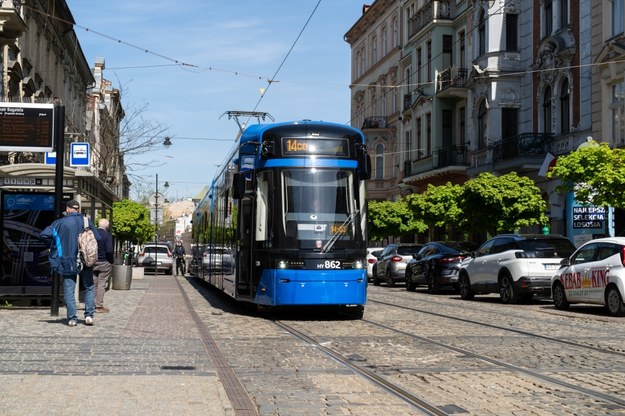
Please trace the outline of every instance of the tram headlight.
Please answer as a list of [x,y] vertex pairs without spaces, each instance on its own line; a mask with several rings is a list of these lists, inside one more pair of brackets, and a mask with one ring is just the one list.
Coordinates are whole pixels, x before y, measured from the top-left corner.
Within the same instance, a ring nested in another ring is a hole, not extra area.
[[355,269],[363,269],[364,267],[364,262],[361,260],[356,260],[355,262],[354,260],[353,267]]
[[288,265],[288,262],[285,260],[278,260],[277,263],[277,267],[280,269],[286,269]]

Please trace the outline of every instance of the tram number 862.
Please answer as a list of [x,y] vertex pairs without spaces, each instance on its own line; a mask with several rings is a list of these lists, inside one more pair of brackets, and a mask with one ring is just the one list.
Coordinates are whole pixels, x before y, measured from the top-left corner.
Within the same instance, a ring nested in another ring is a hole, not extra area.
[[341,267],[341,262],[336,260],[326,260],[325,262],[317,264],[317,268],[320,269],[340,269]]

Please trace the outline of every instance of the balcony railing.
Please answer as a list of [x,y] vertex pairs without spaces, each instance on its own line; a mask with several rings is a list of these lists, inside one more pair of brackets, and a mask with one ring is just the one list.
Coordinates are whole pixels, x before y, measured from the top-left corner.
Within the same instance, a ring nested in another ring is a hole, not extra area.
[[378,116],[374,117],[369,117],[365,118],[363,123],[362,130],[369,129],[383,129],[388,127],[387,117],[381,116]]
[[437,79],[436,87],[438,92],[444,91],[449,88],[466,88],[467,78],[468,72],[466,68],[461,68],[451,67],[438,74]]
[[499,161],[508,160],[524,156],[543,155],[549,152],[556,154],[561,153],[554,149],[557,141],[555,135],[548,133],[524,133],[519,135],[496,142],[487,147],[472,152],[472,165],[476,167]]
[[441,149],[436,151],[429,157],[413,161],[404,161],[404,177],[407,177],[423,173],[437,169],[441,169],[452,166],[468,166],[468,150],[466,146],[458,146],[454,145],[447,149]]
[[555,135],[547,133],[525,133],[510,138],[504,139],[493,144],[493,156],[494,160],[504,160],[520,156],[545,154],[549,151]]
[[436,19],[448,19],[451,17],[449,3],[448,1],[442,1],[434,0],[428,2],[412,16],[410,18],[408,22],[409,37],[412,37],[429,24],[430,24]]

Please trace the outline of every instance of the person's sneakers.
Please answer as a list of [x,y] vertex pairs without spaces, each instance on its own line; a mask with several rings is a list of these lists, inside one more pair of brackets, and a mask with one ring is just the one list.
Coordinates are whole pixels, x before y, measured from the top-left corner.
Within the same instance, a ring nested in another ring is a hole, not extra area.
[[104,307],[96,307],[95,311],[99,313],[108,313],[111,311],[108,308]]
[[93,317],[89,316],[88,315],[85,319],[85,324],[89,326],[93,325],[94,324],[94,320]]
[[77,325],[77,321],[73,319],[72,319],[68,321],[68,325],[71,326],[75,326]]

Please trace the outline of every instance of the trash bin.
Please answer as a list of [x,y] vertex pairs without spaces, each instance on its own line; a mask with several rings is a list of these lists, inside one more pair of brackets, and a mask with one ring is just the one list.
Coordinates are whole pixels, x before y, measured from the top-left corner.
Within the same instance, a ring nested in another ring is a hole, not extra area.
[[113,281],[112,288],[116,290],[129,290],[131,285],[132,277],[132,266],[124,265],[113,265],[112,276]]

